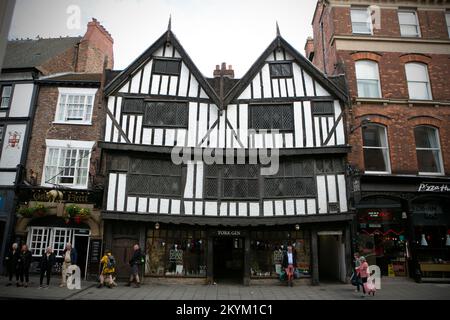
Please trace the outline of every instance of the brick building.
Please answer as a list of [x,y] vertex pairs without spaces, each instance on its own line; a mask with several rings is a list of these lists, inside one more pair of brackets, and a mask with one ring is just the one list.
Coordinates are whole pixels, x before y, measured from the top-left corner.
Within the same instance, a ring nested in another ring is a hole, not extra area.
[[[10,41],[8,45],[6,65],[23,61],[33,65],[34,75],[32,81],[35,92],[31,103],[33,107],[30,133],[26,140],[29,152],[25,155],[16,184],[16,200],[12,212],[18,216],[14,232],[15,242],[26,243],[37,261],[47,246],[52,246],[58,260],[62,257],[62,252],[66,243],[71,242],[78,251],[78,264],[84,277],[92,267],[88,263],[93,262],[92,273],[98,273],[98,257],[94,257],[102,238],[100,214],[103,188],[103,183],[100,170],[101,152],[97,142],[103,134],[103,125],[105,118],[102,97],[102,89],[107,70],[113,67],[113,38],[97,20],[93,19],[87,26],[87,30],[83,37],[74,37],[28,40]],[[32,271],[38,265],[32,264]]]
[[359,1],[325,0],[318,1],[312,23],[315,37],[307,40],[305,47],[307,57],[319,68],[329,75],[345,74],[352,106],[346,111],[347,123],[346,131],[352,150],[348,157],[352,179],[351,201],[357,213],[355,249],[368,256],[369,264],[378,264],[383,275],[403,275],[442,276],[441,271],[448,270],[448,266],[439,262],[449,261],[450,235],[450,87],[448,83],[450,76],[450,5],[448,1],[433,2],[425,1]]

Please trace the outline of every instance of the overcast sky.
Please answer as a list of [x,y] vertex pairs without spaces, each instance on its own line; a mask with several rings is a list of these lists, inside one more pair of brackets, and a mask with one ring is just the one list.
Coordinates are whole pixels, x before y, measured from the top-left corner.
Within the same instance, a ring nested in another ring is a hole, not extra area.
[[[84,35],[88,21],[95,17],[110,32],[114,40],[114,69],[124,69],[167,30],[169,15],[172,15],[172,30],[196,65],[206,77],[211,77],[216,64],[224,62],[233,65],[236,77],[242,77],[254,62],[276,36],[275,22],[278,21],[282,36],[301,53],[304,54],[304,45],[307,37],[312,35],[311,22],[317,0],[156,0],[17,0],[10,31],[9,38],[24,38],[70,36]],[[77,24],[78,9],[80,18],[79,28]]]

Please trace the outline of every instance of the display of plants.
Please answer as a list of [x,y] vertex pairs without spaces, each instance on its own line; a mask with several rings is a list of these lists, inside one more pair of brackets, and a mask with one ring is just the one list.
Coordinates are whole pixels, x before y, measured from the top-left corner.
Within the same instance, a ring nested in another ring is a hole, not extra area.
[[70,219],[73,219],[74,222],[78,224],[83,220],[88,219],[90,216],[90,210],[87,208],[82,208],[76,205],[70,205],[65,208],[64,217],[66,224],[70,222]]
[[18,210],[17,215],[20,217],[29,218],[42,217],[46,216],[48,212],[48,208],[46,207],[42,204],[37,204],[36,206],[32,207],[22,207]]

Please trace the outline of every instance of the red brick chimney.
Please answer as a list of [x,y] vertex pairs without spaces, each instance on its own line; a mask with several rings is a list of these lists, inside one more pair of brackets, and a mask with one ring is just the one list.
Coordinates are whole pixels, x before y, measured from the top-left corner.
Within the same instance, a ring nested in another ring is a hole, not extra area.
[[234,70],[232,69],[232,65],[229,65],[227,70],[226,66],[226,62],[222,63],[222,64],[220,69],[219,65],[216,65],[216,68],[213,73],[214,78],[220,77],[222,76],[227,78],[234,79]]
[[113,39],[110,33],[94,18],[88,23],[86,32],[79,45],[78,53],[78,57],[76,65],[76,72],[102,73],[105,62],[108,69],[113,69],[114,62],[113,59]]
[[307,58],[308,58],[311,62],[314,56],[314,41],[312,37],[308,37],[305,46],[305,53]]

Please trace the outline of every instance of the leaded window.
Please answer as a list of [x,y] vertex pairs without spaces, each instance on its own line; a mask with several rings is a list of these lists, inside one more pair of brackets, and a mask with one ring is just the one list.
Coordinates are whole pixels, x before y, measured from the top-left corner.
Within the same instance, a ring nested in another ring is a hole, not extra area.
[[1,87],[1,101],[0,108],[8,108],[10,104],[11,95],[12,91],[12,86],[10,85],[6,85]]
[[128,194],[148,196],[182,196],[182,183],[181,179],[182,173],[182,166],[176,165],[169,160],[155,159],[140,159],[136,158],[131,160],[130,169],[127,181],[127,186]]
[[259,199],[259,184],[258,180],[259,174],[259,169],[258,165],[248,164],[234,164],[232,165],[214,165],[206,166],[205,183],[205,194],[207,198],[218,199]]
[[282,105],[250,105],[249,108],[250,113],[249,122],[249,129],[261,130],[260,129],[288,131],[294,131],[294,125],[293,106],[289,104],[284,104]]
[[264,198],[304,197],[309,196],[315,197],[316,193],[316,188],[314,176],[314,164],[313,160],[300,160],[296,159],[292,160],[287,160],[280,161],[278,173],[272,176],[264,176]]
[[188,108],[187,103],[173,102],[147,102],[146,105],[144,115],[144,126],[159,127],[170,127],[187,128],[188,124]]
[[418,163],[419,173],[426,174],[439,174],[443,173],[442,158],[439,140],[439,134],[437,129],[429,126],[419,126],[414,129],[416,148],[417,159]]
[[64,185],[83,188],[86,188],[88,183],[89,163],[91,153],[89,149],[66,148],[48,147],[45,165],[45,179],[44,184],[49,184]]
[[181,69],[181,60],[177,59],[160,59],[158,58],[153,60],[153,74],[170,75],[180,75]]
[[333,102],[329,101],[316,101],[312,103],[312,114],[315,115],[334,115],[334,107]]
[[278,62],[274,63],[269,63],[270,69],[270,74],[271,78],[289,78],[293,76],[292,66],[292,62]]

